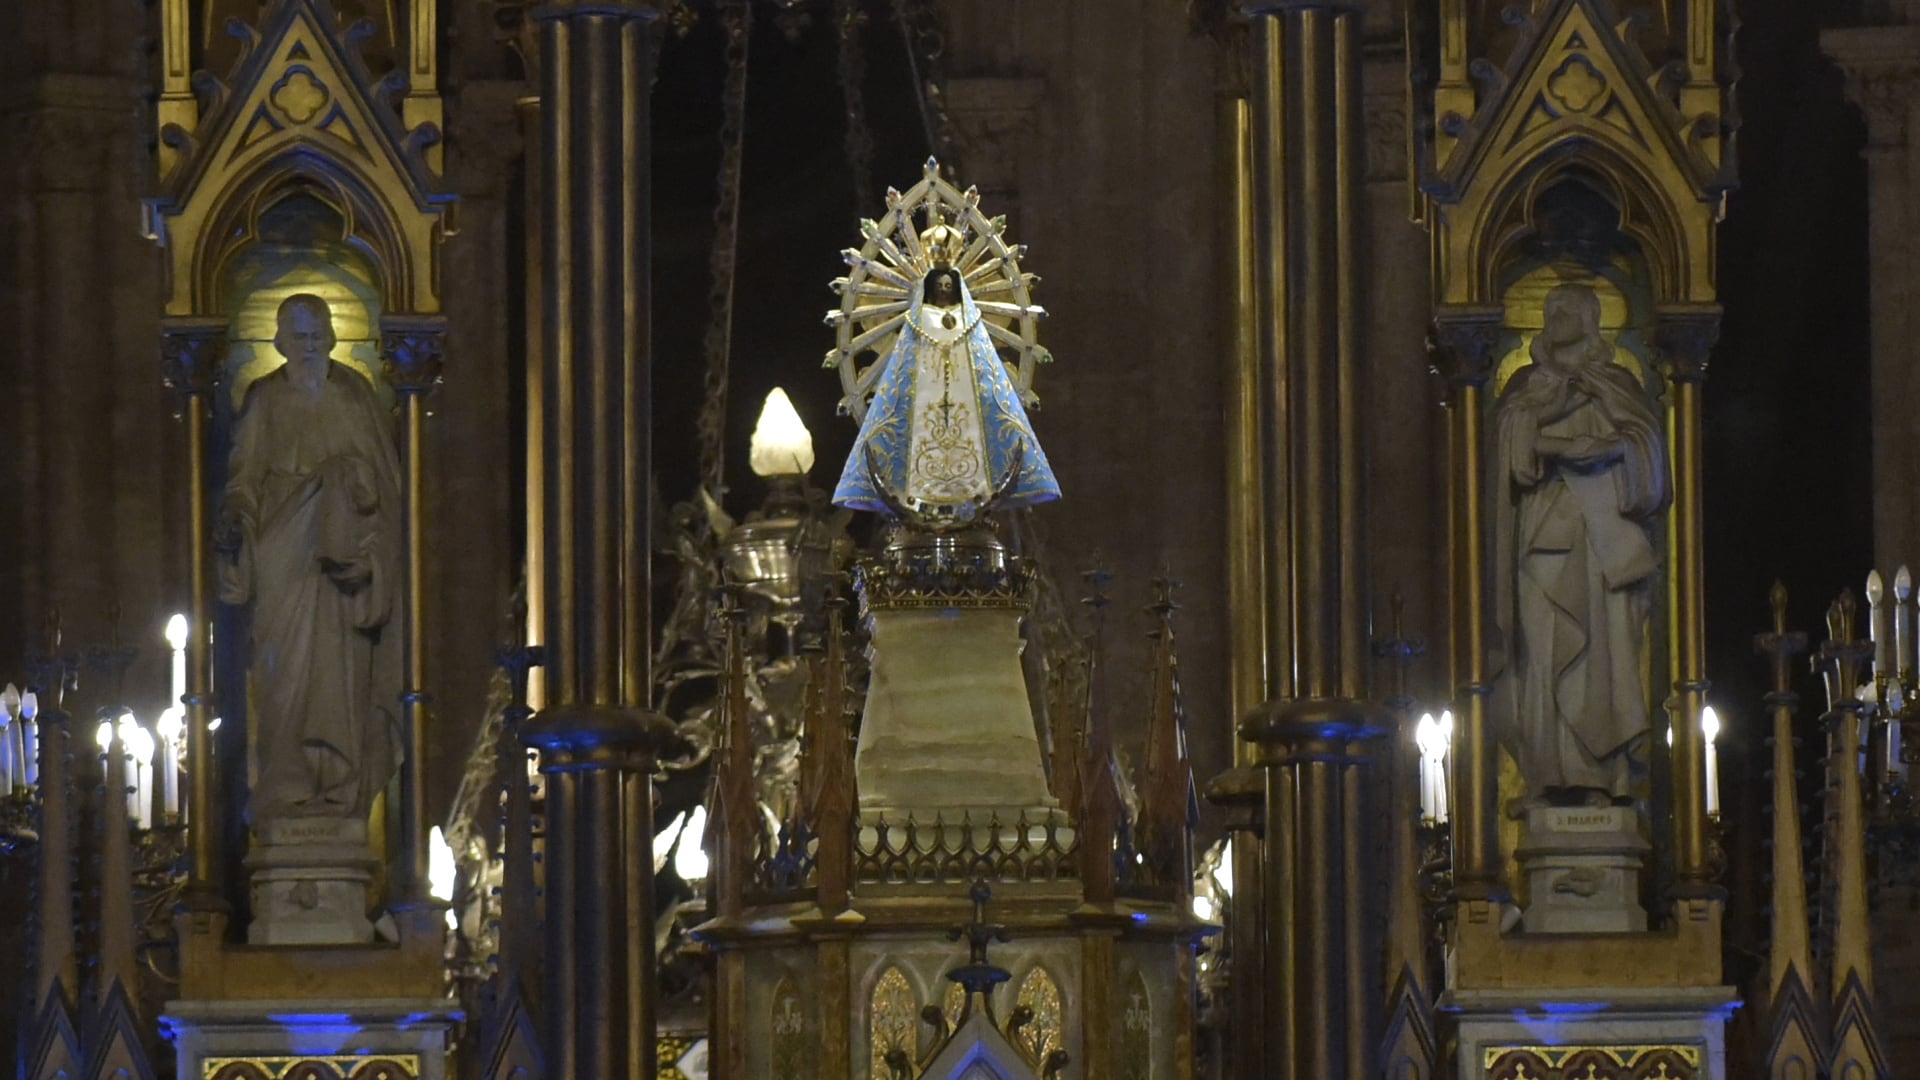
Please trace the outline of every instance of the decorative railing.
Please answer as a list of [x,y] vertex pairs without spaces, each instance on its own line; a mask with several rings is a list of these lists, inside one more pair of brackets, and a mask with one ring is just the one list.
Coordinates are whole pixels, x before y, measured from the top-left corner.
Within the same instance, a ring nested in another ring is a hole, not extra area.
[[931,822],[920,822],[909,816],[896,822],[881,815],[858,825],[854,843],[854,880],[861,885],[924,885],[964,883],[982,879],[1000,883],[1033,883],[1078,879],[1078,834],[1063,814],[1050,813],[1037,822],[1022,812],[1010,826],[991,815],[985,823],[976,823],[969,813],[954,823],[937,814]]

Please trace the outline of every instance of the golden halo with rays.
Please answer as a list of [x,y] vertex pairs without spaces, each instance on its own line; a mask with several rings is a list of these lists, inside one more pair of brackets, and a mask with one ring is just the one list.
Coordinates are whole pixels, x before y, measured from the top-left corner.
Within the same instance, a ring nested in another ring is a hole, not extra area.
[[[937,160],[928,158],[920,181],[903,193],[889,187],[886,196],[887,212],[880,220],[862,219],[863,247],[842,251],[850,273],[830,283],[842,304],[824,320],[836,330],[837,346],[828,352],[823,366],[838,370],[843,390],[839,410],[862,422],[876,382],[908,312],[912,285],[927,274],[932,263],[920,240],[920,229],[932,223],[937,213],[964,237],[958,268],[996,346],[1013,349],[1017,356],[1009,372],[1027,408],[1039,403],[1031,385],[1036,367],[1052,358],[1037,342],[1037,322],[1046,312],[1030,302],[1030,292],[1040,279],[1019,269],[1025,245],[1008,244],[1004,237],[1005,217],[988,218],[978,209],[978,189],[970,187],[963,193],[941,177]],[[857,358],[870,350],[880,358],[861,367]]]

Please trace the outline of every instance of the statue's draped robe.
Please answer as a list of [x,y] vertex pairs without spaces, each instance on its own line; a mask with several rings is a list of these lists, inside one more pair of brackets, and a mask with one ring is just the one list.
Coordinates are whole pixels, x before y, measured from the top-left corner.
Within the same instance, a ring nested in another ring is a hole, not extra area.
[[295,386],[285,366],[253,383],[238,423],[225,498],[226,513],[239,518],[244,533],[239,558],[220,562],[221,599],[233,604],[251,600],[251,660],[255,773],[250,813],[253,821],[294,816],[364,816],[396,770],[401,753],[397,719],[400,673],[398,660],[401,565],[398,456],[391,436],[392,422],[365,378],[335,362],[318,395]]
[[[1627,794],[1627,747],[1648,729],[1647,693],[1642,674],[1642,648],[1657,557],[1649,533],[1649,519],[1666,506],[1671,492],[1659,420],[1634,376],[1614,364],[1591,361],[1568,375],[1536,362],[1517,371],[1496,406],[1492,493],[1495,510],[1494,618],[1501,652],[1492,701],[1494,720],[1534,794],[1549,788],[1589,788]],[[1593,468],[1573,466],[1538,451],[1540,436],[1584,436],[1621,440],[1621,457]]]
[[1022,506],[1059,498],[1059,486],[1035,437],[1019,395],[964,284],[958,306],[944,307],[923,302],[924,280],[912,286],[910,309],[875,385],[874,394],[834,494],[835,505],[885,512],[888,498],[942,507],[985,502],[1007,479],[1017,460],[1020,472],[1006,490],[999,506]]

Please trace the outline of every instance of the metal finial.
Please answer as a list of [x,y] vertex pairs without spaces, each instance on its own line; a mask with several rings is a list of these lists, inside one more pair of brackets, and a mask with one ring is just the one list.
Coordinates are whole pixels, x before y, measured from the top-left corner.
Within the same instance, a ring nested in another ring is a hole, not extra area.
[[1007,927],[987,922],[987,905],[991,898],[991,889],[984,878],[977,878],[971,886],[969,896],[972,903],[972,919],[968,924],[951,928],[948,933],[950,941],[967,940],[969,948],[969,962],[947,972],[947,977],[962,986],[971,994],[987,994],[997,985],[1012,978],[1009,972],[992,964],[988,958],[988,946],[995,941],[1004,943],[1010,940]]

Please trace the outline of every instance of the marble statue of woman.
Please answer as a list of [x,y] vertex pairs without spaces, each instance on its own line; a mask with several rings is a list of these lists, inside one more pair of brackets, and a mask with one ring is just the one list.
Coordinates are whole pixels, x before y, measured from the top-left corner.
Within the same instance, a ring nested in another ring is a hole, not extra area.
[[220,599],[232,604],[251,602],[251,658],[256,768],[249,817],[255,822],[304,817],[364,818],[398,765],[398,613],[402,602],[398,459],[390,418],[365,377],[329,358],[336,341],[328,306],[320,297],[300,293],[279,306],[274,344],[287,363],[251,384],[237,425],[218,538]]
[[1670,501],[1669,471],[1659,418],[1636,377],[1612,362],[1613,348],[1601,335],[1599,298],[1590,286],[1569,283],[1552,289],[1544,303],[1544,327],[1531,346],[1532,363],[1516,371],[1495,405],[1491,492],[1495,521],[1494,619],[1505,654],[1491,701],[1500,735],[1517,760],[1532,798],[1558,804],[1604,805],[1629,795],[1629,752],[1650,727],[1642,655],[1658,558],[1650,532],[1653,519]]
[[990,501],[997,507],[1023,506],[1059,498],[1059,486],[1035,437],[1024,408],[957,265],[964,237],[953,226],[938,221],[919,237],[931,268],[910,286],[907,316],[890,351],[833,498],[835,505],[889,513],[896,506],[964,522]]

